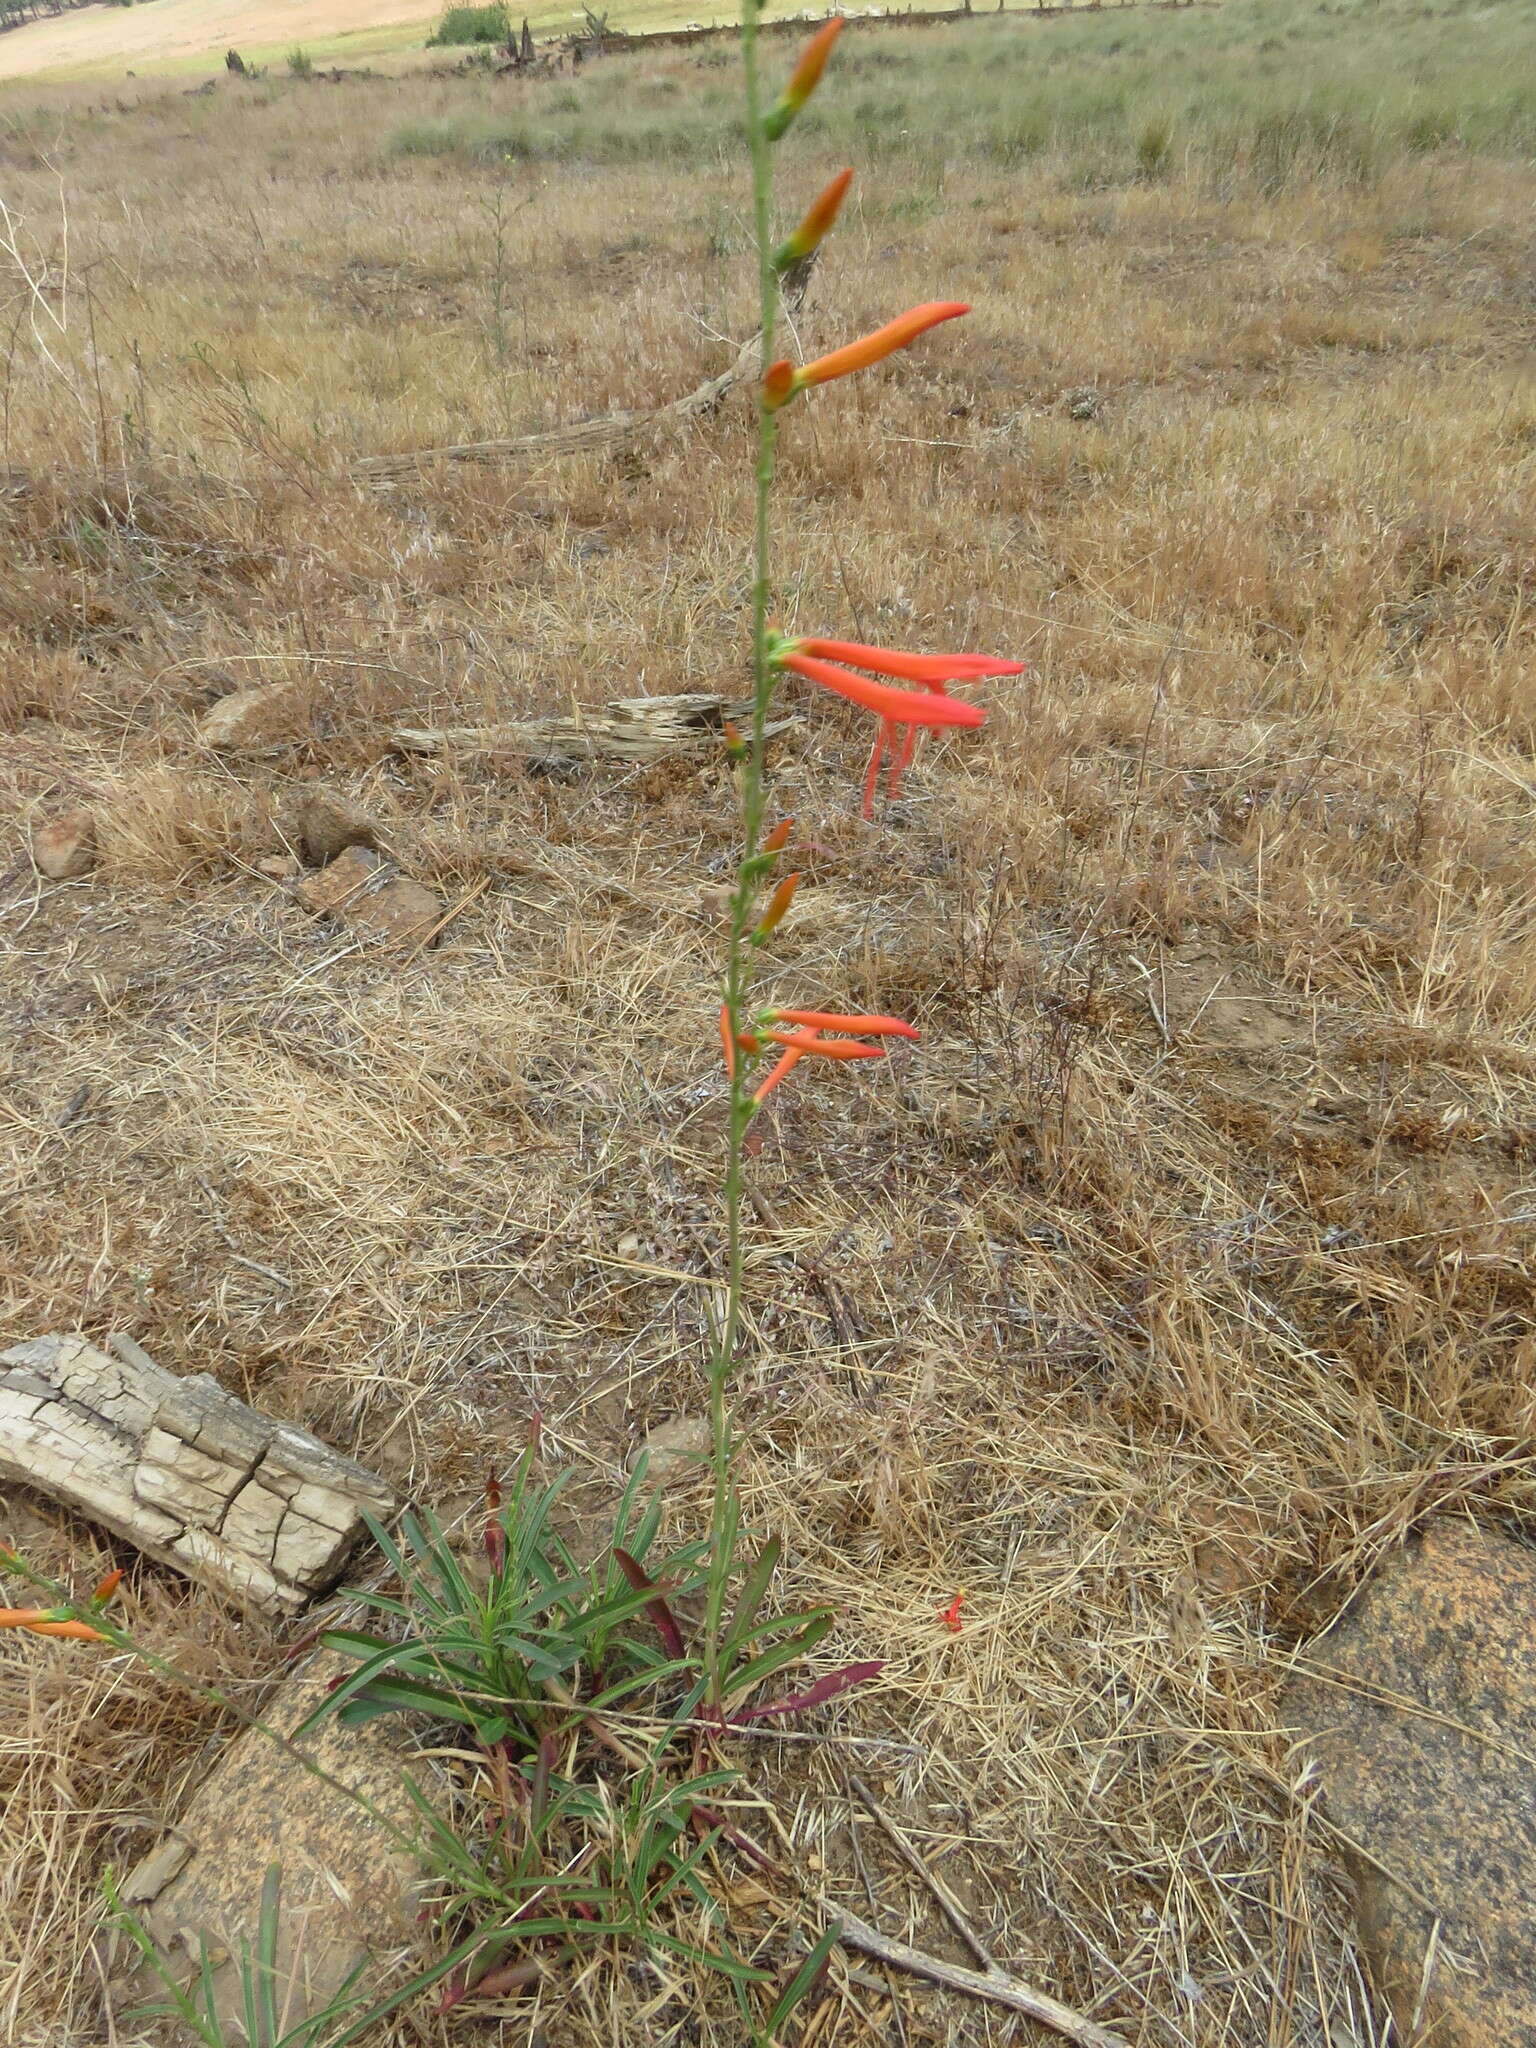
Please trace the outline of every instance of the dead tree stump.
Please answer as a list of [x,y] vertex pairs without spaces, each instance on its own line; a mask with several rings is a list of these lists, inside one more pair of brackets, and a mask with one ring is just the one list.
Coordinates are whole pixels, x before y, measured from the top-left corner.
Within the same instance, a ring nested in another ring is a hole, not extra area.
[[0,1477],[32,1488],[111,1529],[144,1552],[196,1580],[278,1617],[295,1613],[335,1585],[365,1529],[364,1512],[387,1518],[396,1502],[379,1478],[309,1434],[259,1414],[226,1393],[205,1373],[178,1379],[125,1339],[116,1358],[75,1335],[47,1335],[0,1353]]

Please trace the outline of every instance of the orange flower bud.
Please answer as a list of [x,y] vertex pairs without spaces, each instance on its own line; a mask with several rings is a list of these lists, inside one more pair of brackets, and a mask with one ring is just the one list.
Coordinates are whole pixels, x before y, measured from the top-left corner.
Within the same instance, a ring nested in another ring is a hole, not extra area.
[[828,21],[807,45],[796,65],[779,99],[763,120],[763,128],[769,140],[778,141],[813,93],[825,69],[833,48],[845,25],[844,20],[839,17]]
[[762,851],[768,854],[776,854],[784,849],[791,835],[795,822],[793,817],[782,819],[763,840]]
[[774,890],[767,909],[753,933],[753,938],[760,939],[767,937],[779,924],[788,910],[802,878],[801,871],[796,871],[785,877]]
[[719,1013],[719,1030],[727,1076],[734,1082],[737,1069],[737,1052],[735,1040],[732,1033],[730,1016],[728,1006],[722,1003]]
[[124,1570],[120,1568],[110,1572],[102,1578],[92,1595],[92,1605],[102,1605],[111,1599],[123,1581],[125,1574]]
[[847,168],[834,177],[818,196],[793,232],[775,251],[772,260],[775,270],[782,272],[798,262],[802,262],[816,250],[834,224],[854,175],[853,169]]

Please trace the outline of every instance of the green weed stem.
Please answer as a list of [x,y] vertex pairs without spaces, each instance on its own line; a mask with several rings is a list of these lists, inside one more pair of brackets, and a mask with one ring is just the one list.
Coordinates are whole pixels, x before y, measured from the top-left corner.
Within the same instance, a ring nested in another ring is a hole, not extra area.
[[[758,878],[750,866],[762,836],[766,731],[775,682],[768,655],[772,578],[771,521],[777,418],[766,402],[759,382],[752,604],[753,715],[748,749],[739,774],[743,845],[732,897],[725,982],[725,1011],[732,1040],[745,1026],[755,961],[750,935],[758,894]],[[720,1706],[720,1637],[727,1583],[733,1566],[738,1519],[733,1492],[733,1445],[729,1395],[742,1316],[744,1249],[745,1142],[754,1107],[745,1061],[738,1060],[731,1078],[724,1185],[727,1219],[726,1296],[710,1364],[710,1413],[713,1472],[712,1543],[707,1606],[706,1662],[714,1705]],[[772,146],[765,132],[758,64],[758,0],[744,0],[741,33],[745,110],[750,153],[763,367],[772,360],[779,287],[772,260]]]

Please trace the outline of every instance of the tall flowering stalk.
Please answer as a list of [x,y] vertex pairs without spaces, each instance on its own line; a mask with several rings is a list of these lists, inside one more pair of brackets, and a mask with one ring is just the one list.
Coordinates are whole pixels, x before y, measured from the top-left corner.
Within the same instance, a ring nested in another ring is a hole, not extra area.
[[709,1680],[716,1709],[722,1701],[722,1618],[740,1530],[728,1398],[742,1323],[746,1142],[751,1121],[767,1097],[806,1060],[821,1066],[880,1059],[889,1040],[918,1037],[905,1020],[822,1008],[751,1007],[758,949],[789,910],[800,876],[774,877],[793,826],[786,820],[765,837],[765,734],[777,680],[784,672],[809,681],[872,714],[879,724],[862,808],[872,817],[879,767],[890,756],[889,793],[895,795],[918,729],[978,727],[984,711],[947,693],[946,684],[1017,673],[1021,665],[977,655],[923,656],[836,640],[786,639],[772,631],[772,498],[779,415],[800,394],[874,366],[970,308],[957,301],[930,301],[897,316],[873,332],[800,366],[775,354],[780,290],[802,277],[837,218],[854,173],[846,169],[832,178],[789,235],[776,243],[773,232],[773,150],[819,84],[844,25],[833,18],[810,40],[777,99],[765,105],[759,63],[759,0],[743,0],[741,42],[758,270],[762,374],[758,387],[752,597],[753,706],[750,736],[739,749],[743,844],[731,899],[728,947],[719,1028],[729,1095],[726,1174],[727,1264],[725,1298],[709,1363],[714,1491],[706,1639]]

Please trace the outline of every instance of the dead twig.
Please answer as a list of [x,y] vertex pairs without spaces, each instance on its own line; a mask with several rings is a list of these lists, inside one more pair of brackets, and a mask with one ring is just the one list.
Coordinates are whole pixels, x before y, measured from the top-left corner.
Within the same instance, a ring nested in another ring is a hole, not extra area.
[[353,464],[353,473],[382,486],[403,479],[437,463],[499,464],[519,460],[585,452],[622,445],[642,437],[644,432],[669,420],[689,420],[709,413],[741,382],[755,371],[760,355],[760,335],[755,334],[738,349],[730,368],[662,407],[641,411],[623,410],[591,420],[510,438],[442,446],[395,455],[363,457]]
[[[839,1284],[807,1253],[791,1249],[790,1257],[822,1295],[842,1348],[857,1353],[861,1338],[861,1333]],[[767,1230],[781,1237],[789,1234],[765,1195],[755,1188],[749,1188],[748,1197],[756,1215]]]
[[1000,1968],[947,1888],[921,1857],[891,1816],[879,1803],[866,1783],[856,1773],[846,1772],[846,1779],[903,1859],[929,1890],[940,1909],[988,1975],[1002,1975]]
[[885,1936],[845,1908],[823,1898],[818,1902],[838,1931],[840,1940],[846,1945],[946,1988],[1018,2011],[1083,2048],[1131,2048],[1126,2039],[1003,1971],[981,1972],[953,1964]]
[[455,920],[483,894],[490,884],[490,876],[484,876],[471,886],[457,902],[447,908],[435,923],[431,925],[422,937],[402,961],[402,966],[409,965],[434,941],[449,924]]
[[[675,751],[722,745],[725,722],[750,716],[750,705],[708,691],[611,700],[602,710],[584,711],[573,717],[548,718],[491,726],[451,728],[397,727],[391,741],[398,752],[430,756],[450,753],[519,755],[548,764],[603,758],[648,762]],[[770,721],[768,732],[775,735],[794,722],[787,718]]]
[[[756,374],[761,365],[761,332],[742,342],[730,367],[682,396],[656,408],[640,411],[622,410],[587,421],[510,438],[443,446],[394,455],[362,457],[352,465],[352,473],[384,486],[410,476],[438,462],[493,464],[558,455],[583,453],[637,441],[646,431],[669,420],[686,421],[712,413],[736,385]],[[782,297],[789,317],[799,313],[812,273],[814,258],[785,278]]]

